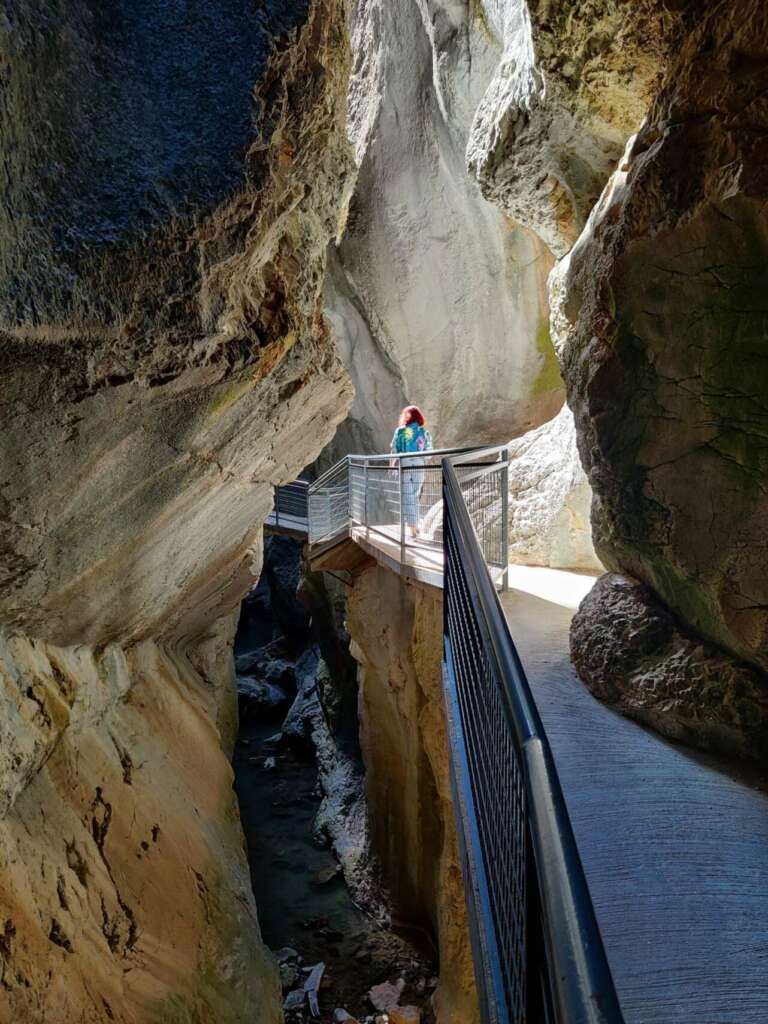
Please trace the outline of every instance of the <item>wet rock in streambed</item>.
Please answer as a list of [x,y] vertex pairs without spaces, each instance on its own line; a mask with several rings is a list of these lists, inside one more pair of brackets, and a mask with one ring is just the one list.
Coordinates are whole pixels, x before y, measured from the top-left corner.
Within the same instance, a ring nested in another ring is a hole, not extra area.
[[320,962],[310,967],[301,968],[307,975],[302,987],[289,992],[284,1001],[284,1010],[289,1011],[300,1009],[306,1001],[314,1018],[318,1018],[320,1014],[318,999],[318,995],[325,971],[325,962]]
[[422,1014],[420,1009],[412,1004],[405,1006],[399,1006],[391,1007],[388,1012],[389,1024],[420,1024]]
[[291,960],[301,962],[302,958],[300,954],[295,949],[286,946],[277,951],[275,954],[278,963],[284,963]]
[[290,699],[289,695],[280,687],[265,680],[252,677],[238,677],[237,684],[239,712],[242,721],[254,720],[269,715],[277,715],[288,706]]
[[335,1008],[333,1016],[334,1024],[359,1024],[356,1018],[351,1015],[343,1008]]
[[337,864],[322,869],[316,873],[312,880],[312,884],[318,886],[324,885],[337,878],[341,871],[341,865]]
[[303,1007],[306,997],[303,988],[290,991],[284,1000],[283,1007],[285,1011],[290,1011],[297,1010]]
[[299,967],[290,963],[283,963],[279,965],[279,970],[282,989],[285,991],[292,989],[298,980],[299,976]]
[[396,1007],[399,1003],[401,995],[406,984],[404,978],[400,978],[394,983],[388,982],[384,982],[371,988],[368,993],[368,1000],[374,1008],[382,1012],[389,1012],[392,1007]]

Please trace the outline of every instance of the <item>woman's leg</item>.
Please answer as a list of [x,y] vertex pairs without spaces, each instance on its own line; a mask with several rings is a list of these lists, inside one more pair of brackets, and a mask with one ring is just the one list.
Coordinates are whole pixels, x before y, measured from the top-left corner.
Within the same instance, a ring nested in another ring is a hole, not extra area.
[[406,524],[412,537],[417,534],[418,515],[417,484],[414,471],[406,470],[403,474],[403,508],[402,513]]

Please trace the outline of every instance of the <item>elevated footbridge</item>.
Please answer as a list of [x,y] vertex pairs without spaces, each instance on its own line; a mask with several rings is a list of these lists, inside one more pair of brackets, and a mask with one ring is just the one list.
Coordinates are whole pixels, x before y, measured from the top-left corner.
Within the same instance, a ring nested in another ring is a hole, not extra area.
[[568,655],[568,625],[579,596],[589,590],[590,578],[508,565],[508,453],[504,445],[397,456],[348,456],[303,491],[310,563],[316,568],[357,570],[375,560],[406,577],[444,590],[444,693],[449,732],[454,807],[461,847],[477,987],[484,1024],[587,1024],[766,1024],[768,1020],[768,798],[759,779],[747,778],[650,733],[596,701],[575,676]]

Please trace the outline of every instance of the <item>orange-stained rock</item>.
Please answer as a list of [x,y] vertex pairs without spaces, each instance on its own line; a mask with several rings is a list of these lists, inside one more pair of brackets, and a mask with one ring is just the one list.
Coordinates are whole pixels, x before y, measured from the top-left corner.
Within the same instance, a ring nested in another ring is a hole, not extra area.
[[447,741],[441,682],[442,620],[442,593],[433,588],[409,583],[385,568],[377,567],[359,574],[348,594],[348,625],[353,641],[352,650],[360,665],[361,740],[366,764],[367,789],[374,846],[380,858],[400,922],[424,931],[438,946],[442,978],[433,998],[439,1024],[472,1024],[478,1016],[466,912],[450,790]]
[[390,1009],[388,1013],[390,1024],[420,1024],[421,1018],[421,1010],[415,1006],[407,1005],[409,1006],[396,1006]]

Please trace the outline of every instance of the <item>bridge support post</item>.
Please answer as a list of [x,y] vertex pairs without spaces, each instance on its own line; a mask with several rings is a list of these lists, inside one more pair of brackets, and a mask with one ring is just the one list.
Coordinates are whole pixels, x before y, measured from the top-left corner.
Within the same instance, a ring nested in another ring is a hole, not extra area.
[[364,466],[364,510],[363,508],[364,523],[366,531],[366,537],[369,537],[369,526],[368,503],[368,480],[369,474],[368,465],[368,461],[366,458]]
[[403,513],[403,501],[404,497],[403,478],[403,458],[397,460],[398,468],[399,500],[400,537],[401,557],[401,563],[405,562],[405,519]]
[[508,533],[509,493],[509,448],[505,447],[502,454],[501,491],[501,549],[503,565],[503,571],[501,581],[501,590],[506,591],[509,587],[509,537]]

